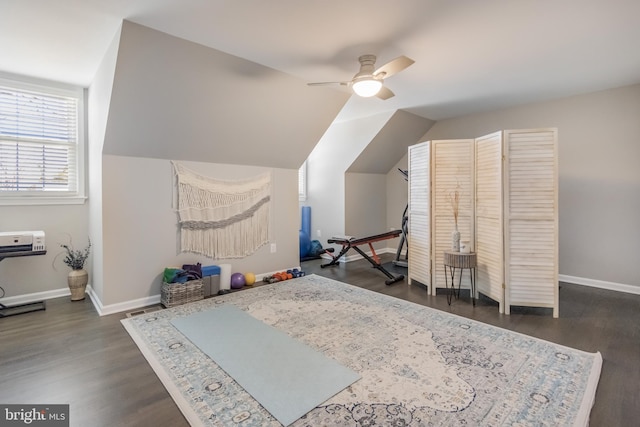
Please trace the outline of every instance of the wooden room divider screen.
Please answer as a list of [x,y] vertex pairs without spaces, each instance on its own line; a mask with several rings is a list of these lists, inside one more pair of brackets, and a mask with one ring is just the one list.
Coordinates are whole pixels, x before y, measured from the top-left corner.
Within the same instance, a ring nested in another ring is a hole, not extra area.
[[408,220],[411,225],[408,248],[408,281],[416,280],[431,289],[432,285],[431,278],[431,182],[430,174],[431,168],[430,142],[426,142],[409,147],[408,155],[409,172],[408,177]]
[[476,210],[475,214],[476,230],[476,242],[475,246],[477,254],[476,287],[479,292],[498,302],[500,314],[505,312],[504,300],[504,252],[503,217],[503,190],[502,131],[476,139]]
[[409,283],[415,280],[426,285],[433,295],[438,288],[444,288],[443,252],[451,248],[451,236],[454,226],[449,196],[455,190],[459,191],[460,198],[458,228],[463,240],[470,240],[471,249],[477,253],[477,291],[498,302],[500,312],[509,314],[511,306],[552,307],[554,317],[558,317],[558,226],[557,129],[536,129],[501,131],[472,140],[429,141],[409,147]]
[[431,141],[433,162],[431,178],[432,182],[432,242],[433,248],[432,257],[434,265],[432,277],[433,283],[431,290],[432,294],[436,295],[436,288],[446,288],[446,278],[443,264],[444,252],[452,250],[452,233],[456,227],[453,214],[453,199],[457,191],[458,203],[457,228],[460,233],[460,240],[466,240],[473,243],[474,227],[474,139],[464,140]]

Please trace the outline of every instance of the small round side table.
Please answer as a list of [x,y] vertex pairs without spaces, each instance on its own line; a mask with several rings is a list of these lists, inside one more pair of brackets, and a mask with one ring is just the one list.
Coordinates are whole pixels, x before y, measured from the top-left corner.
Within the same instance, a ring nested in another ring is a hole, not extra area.
[[[449,305],[451,305],[453,295],[458,299],[460,294],[460,289],[462,277],[464,269],[469,269],[471,285],[471,297],[474,307],[475,305],[475,270],[477,262],[477,256],[475,252],[467,253],[445,251],[443,261],[445,272],[445,285],[448,290],[449,284],[449,276],[451,279],[451,290],[447,294],[447,300]],[[454,283],[455,273],[456,269],[460,269],[460,273],[457,294],[456,292]],[[449,267],[449,272],[447,271],[447,267]]]

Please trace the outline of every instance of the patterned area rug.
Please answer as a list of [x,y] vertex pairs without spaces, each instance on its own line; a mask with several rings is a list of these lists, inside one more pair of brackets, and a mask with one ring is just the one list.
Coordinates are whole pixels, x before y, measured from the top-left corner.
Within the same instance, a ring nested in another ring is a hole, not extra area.
[[[317,276],[313,275],[263,286],[122,320],[123,324],[192,426],[280,426],[278,422],[213,362],[171,325],[169,320],[204,310],[211,310],[222,304],[231,304],[360,373],[361,379],[292,424],[296,426],[554,426],[587,425],[594,398],[602,361],[601,356],[562,346]],[[225,325],[201,325],[213,334]]]

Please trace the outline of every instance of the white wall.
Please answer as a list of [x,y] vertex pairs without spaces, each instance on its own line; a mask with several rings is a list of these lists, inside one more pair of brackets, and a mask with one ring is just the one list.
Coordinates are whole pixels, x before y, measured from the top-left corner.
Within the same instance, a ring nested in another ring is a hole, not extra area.
[[254,254],[241,259],[217,260],[194,254],[180,253],[177,215],[173,207],[173,172],[169,160],[103,155],[103,230],[104,252],[104,279],[102,305],[107,307],[160,294],[161,280],[164,268],[200,262],[204,265],[232,264],[232,271],[262,273],[299,266],[298,233],[299,229],[297,187],[297,170],[195,162],[182,162],[185,166],[204,176],[229,180],[250,178],[266,171],[272,171],[271,230],[271,242],[276,244],[277,253],[270,253],[270,245],[263,246]]
[[561,276],[576,282],[638,292],[640,277],[637,266],[640,249],[640,158],[640,84],[595,93],[437,122],[421,139],[429,140],[479,137],[498,130],[549,127],[558,127],[559,151],[559,271]]
[[[332,236],[345,235],[345,172],[366,146],[386,123],[393,112],[346,122],[334,123],[324,134],[307,159],[307,181],[308,199],[304,204],[312,207],[311,220],[312,239],[318,239],[324,247],[329,247],[326,240]],[[321,230],[321,236],[317,237],[317,230]],[[368,198],[369,194],[360,196]]]
[[104,265],[103,260],[102,211],[103,207],[102,202],[102,151],[109,110],[120,36],[120,31],[118,30],[99,67],[89,90],[88,115],[88,165],[89,187],[89,229],[93,244],[91,262],[87,269],[89,273],[89,282],[97,300],[102,300],[104,291],[103,282],[103,271]]
[[[392,204],[396,203],[395,191],[399,189],[400,195],[405,194],[405,202],[399,201],[402,206],[406,205],[406,187],[401,186],[404,181],[396,169],[398,160],[402,161],[408,146],[417,143],[422,135],[433,125],[433,121],[402,111],[391,111],[371,117],[345,122],[333,123],[308,158],[308,188],[309,200],[305,203],[312,206],[312,238],[318,238],[317,231],[322,230],[321,242],[326,246],[326,239],[336,235],[369,236],[400,228],[403,206],[389,218],[388,200],[391,196]],[[375,244],[376,249],[388,248],[395,251],[399,239],[389,239]],[[389,180],[390,173],[398,182]],[[388,184],[392,182],[398,186],[392,184],[393,193]],[[403,163],[406,170],[406,158]]]

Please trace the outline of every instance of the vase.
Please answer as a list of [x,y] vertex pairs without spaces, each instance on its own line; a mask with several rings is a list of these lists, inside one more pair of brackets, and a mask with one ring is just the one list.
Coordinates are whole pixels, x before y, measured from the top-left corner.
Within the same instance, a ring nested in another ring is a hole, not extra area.
[[85,299],[86,286],[88,282],[88,273],[83,269],[78,270],[72,270],[68,275],[68,285],[71,292],[71,301],[77,301]]
[[457,224],[452,234],[452,243],[451,250],[454,252],[459,252],[460,250],[460,233],[457,228]]

